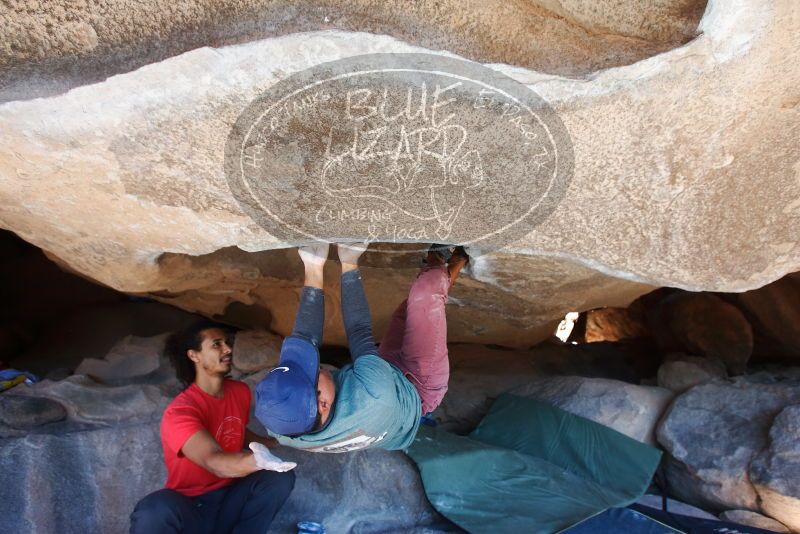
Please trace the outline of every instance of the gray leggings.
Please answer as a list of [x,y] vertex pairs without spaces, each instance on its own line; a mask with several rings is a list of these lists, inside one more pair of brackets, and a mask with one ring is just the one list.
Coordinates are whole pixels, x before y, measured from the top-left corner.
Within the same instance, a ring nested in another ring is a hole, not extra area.
[[[342,274],[341,279],[341,302],[343,319],[351,355],[354,360],[365,354],[378,354],[378,350],[373,337],[370,313],[359,270],[355,270]],[[292,334],[304,337],[308,339],[318,347],[321,342],[324,323],[324,294],[321,289],[305,286],[302,291],[301,299]]]

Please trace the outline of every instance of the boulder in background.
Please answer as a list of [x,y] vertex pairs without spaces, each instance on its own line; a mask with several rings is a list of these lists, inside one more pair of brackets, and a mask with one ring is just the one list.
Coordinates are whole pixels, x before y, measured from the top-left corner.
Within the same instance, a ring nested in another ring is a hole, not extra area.
[[164,344],[167,334],[146,338],[131,336],[127,336],[115,345],[103,359],[85,358],[75,370],[74,375],[87,375],[101,382],[110,382],[143,376],[155,371],[160,367]]
[[769,446],[760,453],[750,466],[749,475],[760,499],[761,508],[765,513],[781,522],[795,531],[800,531],[800,403],[785,407],[775,418],[769,432]]
[[641,386],[608,379],[569,376],[543,378],[510,390],[513,394],[545,401],[567,411],[612,428],[637,440],[652,445],[656,445],[655,434],[656,426],[661,416],[673,398],[672,392],[663,388],[648,386]]
[[759,496],[748,475],[751,461],[768,446],[770,429],[777,414],[787,406],[800,403],[800,384],[795,382],[770,384],[750,383],[742,377],[729,384],[712,383],[696,386],[676,398],[659,424],[657,432],[658,441],[668,453],[665,469],[667,484],[670,494],[681,500],[715,511],[738,509],[761,511]]
[[661,350],[666,353],[679,352],[719,359],[724,362],[730,374],[743,374],[753,349],[753,336],[750,324],[738,308],[711,294],[680,292],[666,297],[646,312],[648,324]]
[[233,349],[233,363],[236,368],[245,373],[253,373],[277,365],[283,340],[281,336],[265,330],[244,330],[237,332]]
[[677,394],[682,393],[695,386],[715,380],[727,378],[726,366],[718,359],[707,358],[679,354],[671,355],[658,369],[657,382],[659,386],[670,390]]

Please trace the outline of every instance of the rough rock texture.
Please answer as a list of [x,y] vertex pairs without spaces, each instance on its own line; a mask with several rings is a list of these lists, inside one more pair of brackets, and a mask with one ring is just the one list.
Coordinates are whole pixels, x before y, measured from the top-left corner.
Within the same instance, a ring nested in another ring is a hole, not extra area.
[[[800,402],[800,382],[787,381],[768,384],[750,382],[741,378],[730,384],[709,383],[695,387],[675,399],[659,425],[657,432],[658,441],[669,453],[666,468],[667,483],[671,494],[682,500],[713,510],[745,509],[774,515],[759,507],[759,496],[748,472],[754,458],[769,445],[769,435],[773,420],[785,407]],[[796,495],[791,489],[787,496]]]
[[74,375],[57,382],[45,380],[24,389],[16,388],[7,394],[28,397],[44,397],[58,402],[64,406],[71,422],[88,424],[103,423],[111,424],[126,421],[130,422],[160,414],[166,406],[174,389],[165,390],[157,386],[151,385],[134,384],[114,387],[104,386],[83,375]]
[[67,416],[66,410],[59,402],[44,398],[36,397],[27,398],[22,396],[2,395],[0,399],[0,434],[11,434],[10,429],[2,427],[11,427],[15,429],[22,430],[61,420]]
[[658,368],[657,381],[659,386],[670,390],[676,393],[682,393],[697,385],[709,382],[713,380],[728,378],[725,366],[720,360],[682,355],[672,355],[675,359],[669,359]]
[[482,61],[511,63],[550,73],[575,75],[632,62],[661,52],[693,38],[706,3],[701,0],[666,0],[643,6],[632,0],[589,7],[578,1],[531,1],[508,3],[500,0],[460,2],[456,0],[412,2],[405,0],[390,4],[373,0],[276,1],[272,0],[218,1],[196,0],[170,5],[154,2],[133,3],[122,0],[98,0],[82,3],[61,0],[44,3],[29,1],[0,5],[0,65],[6,72],[0,78],[0,86],[7,86],[5,99],[27,98],[95,81],[202,46],[216,46],[297,32],[330,29],[386,34],[433,49],[444,49]]
[[543,400],[567,411],[605,425],[642,442],[655,445],[655,432],[658,421],[673,398],[673,394],[666,389],[649,386],[640,386],[607,379],[566,376],[543,378],[513,389],[511,393],[522,396]]
[[[159,434],[160,413],[150,421],[60,434],[40,434],[0,440],[0,471],[15,475],[3,478],[0,494],[5,509],[19,511],[4,518],[3,531],[37,534],[60,532],[67,534],[98,532],[113,534],[127,532],[129,527],[128,515],[138,501],[148,493],[162,488],[166,477]],[[430,507],[424,493],[415,465],[401,452],[364,451],[346,455],[318,455],[280,448],[275,454],[298,464],[295,490],[276,518],[270,531],[283,534],[295,533],[297,520],[311,519],[323,522],[330,532],[443,532],[455,530]]]
[[245,330],[236,334],[233,350],[233,363],[236,368],[246,373],[253,373],[277,365],[283,338],[271,332],[262,330]]
[[437,513],[428,502],[415,464],[404,453],[397,451],[369,450],[345,454],[316,454],[280,448],[277,453],[281,458],[298,463],[296,489],[276,518],[275,532],[295,533],[298,518],[311,519],[323,523],[328,532],[408,532],[412,533],[463,532]]
[[791,531],[783,524],[775,520],[752,511],[744,510],[729,510],[720,514],[719,518],[723,520],[780,533],[790,533]]
[[[528,326],[542,339],[554,318],[562,316],[587,284],[598,286],[589,308],[612,304],[619,295],[634,296],[647,288],[637,283],[734,292],[758,287],[800,267],[797,144],[799,79],[794,42],[799,25],[793,0],[710,3],[700,24],[701,35],[685,45],[623,67],[603,69],[584,79],[570,79],[503,65],[492,67],[533,88],[555,108],[571,137],[575,156],[575,175],[564,199],[545,222],[507,250],[529,261],[523,270],[507,271],[522,288],[531,287],[552,295],[564,272],[577,284],[573,292],[562,286],[557,298],[524,305],[529,316],[549,316],[548,322]],[[127,292],[171,292],[193,274],[178,270],[167,276],[159,259],[165,252],[197,256],[232,247],[253,251],[287,247],[252,222],[233,199],[222,174],[222,146],[237,115],[257,94],[291,74],[322,62],[369,52],[398,52],[422,50],[386,36],[328,31],[292,35],[218,48],[202,48],[54,97],[5,103],[0,110],[0,223],[86,276]],[[48,57],[47,49],[84,50],[94,41],[84,24],[106,30],[76,10],[66,12],[52,43],[35,52],[43,38],[21,47],[20,60]],[[257,276],[233,290],[210,287],[197,290],[192,302],[207,314],[219,313],[225,295],[248,306],[254,286],[268,283]],[[160,35],[177,27],[141,21],[142,9],[121,18],[133,31],[109,29],[123,47],[135,34]],[[563,3],[561,10],[577,21],[592,20],[593,31],[616,25]],[[626,14],[624,27],[670,27],[637,23],[642,10],[618,8],[610,12]],[[474,276],[491,286],[503,257],[492,255],[492,265]],[[51,72],[33,69],[24,86],[29,96],[37,80]],[[34,14],[12,17],[11,36],[25,34],[16,23],[37,18]],[[486,332],[482,340],[508,340],[508,331]],[[206,12],[211,19],[225,21],[227,10]],[[98,34],[98,52],[113,41]],[[546,56],[556,63],[565,63],[559,51]],[[463,18],[470,11],[441,9]],[[516,31],[535,47],[540,43]],[[522,20],[515,11],[506,20]],[[495,297],[501,310],[507,301]]]
[[654,308],[647,311],[648,322],[659,347],[665,352],[682,352],[722,360],[731,374],[743,374],[753,349],[753,335],[749,322],[736,307],[713,295],[681,292],[672,295],[659,302]]
[[15,476],[3,477],[0,495],[5,509],[17,511],[8,515],[3,528],[9,532],[25,532],[40,534],[51,532],[79,533],[97,532],[120,533],[127,531],[129,514],[138,497],[163,485],[165,474],[157,422],[148,421],[65,433],[44,433],[0,440],[0,469]]
[[[558,314],[574,309],[592,308],[606,300],[625,304],[651,287],[606,276],[588,268],[544,257],[497,253],[477,257],[451,290],[447,312],[449,342],[495,343],[513,347],[527,348],[555,333]],[[160,258],[159,266],[168,287],[154,295],[158,300],[188,310],[214,314],[226,321],[244,328],[267,328],[283,336],[291,334],[303,281],[303,268],[295,249],[286,249],[247,253],[234,247],[199,257],[169,254]],[[420,253],[384,254],[367,252],[362,262],[362,275],[372,314],[374,331],[379,340],[387,327],[392,311],[407,297],[409,288],[420,266]],[[325,281],[325,344],[347,345],[340,310],[339,265],[329,261]],[[560,311],[553,316],[554,305]]]
[[750,467],[750,477],[759,496],[762,510],[795,531],[800,531],[800,403],[783,409],[775,418],[769,433],[769,446],[753,462]]

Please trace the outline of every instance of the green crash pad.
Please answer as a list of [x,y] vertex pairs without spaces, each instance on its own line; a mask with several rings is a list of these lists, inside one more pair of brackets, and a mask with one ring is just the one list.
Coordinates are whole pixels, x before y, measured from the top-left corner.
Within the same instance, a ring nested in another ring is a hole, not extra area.
[[407,453],[418,465],[427,496],[436,509],[459,526],[472,533],[552,533],[561,531],[609,508],[626,506],[636,501],[644,494],[659,463],[661,452],[614,430],[538,400],[505,394],[497,399],[489,413],[469,436],[460,436],[423,425]]

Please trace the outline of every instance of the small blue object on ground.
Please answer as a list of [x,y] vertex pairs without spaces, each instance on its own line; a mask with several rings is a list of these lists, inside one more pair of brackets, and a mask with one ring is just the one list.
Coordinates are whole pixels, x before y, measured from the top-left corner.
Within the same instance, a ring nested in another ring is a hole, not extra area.
[[325,530],[323,525],[319,523],[311,521],[302,521],[298,523],[297,522],[298,534],[325,534]]

